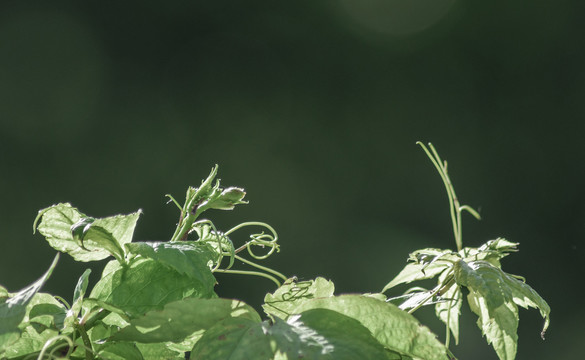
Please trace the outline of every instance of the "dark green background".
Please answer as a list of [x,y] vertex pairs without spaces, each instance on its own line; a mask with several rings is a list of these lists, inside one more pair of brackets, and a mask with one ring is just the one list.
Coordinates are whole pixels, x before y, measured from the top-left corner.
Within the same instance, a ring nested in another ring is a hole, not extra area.
[[[267,262],[284,273],[306,279],[321,275],[335,281],[338,292],[378,291],[401,269],[409,252],[422,247],[454,247],[445,192],[438,174],[414,141],[432,141],[450,165],[451,175],[462,202],[481,209],[481,223],[465,216],[464,243],[472,247],[499,236],[521,243],[521,251],[503,261],[507,272],[522,275],[552,306],[552,322],[546,342],[539,338],[542,321],[537,311],[521,311],[518,359],[572,359],[583,355],[583,274],[585,225],[584,192],[585,78],[584,3],[580,1],[541,1],[369,0],[272,2],[274,1],[113,1],[1,2],[0,16],[0,282],[14,292],[35,280],[48,266],[55,253],[31,227],[38,209],[67,200],[88,214],[98,217],[144,209],[137,231],[139,240],[165,240],[171,236],[178,214],[162,195],[169,192],[181,200],[187,185],[197,185],[217,162],[223,184],[245,186],[250,204],[233,211],[207,213],[224,230],[241,221],[260,220],[274,225],[281,237],[282,252]],[[255,306],[274,285],[264,279],[219,276],[219,295],[242,298]],[[461,344],[453,349],[460,359],[497,359],[474,324],[476,316],[464,311]],[[46,289],[69,298],[85,266],[64,256]],[[432,318],[432,311],[422,310],[418,316],[443,337],[443,327]],[[101,262],[90,278],[96,282]]]

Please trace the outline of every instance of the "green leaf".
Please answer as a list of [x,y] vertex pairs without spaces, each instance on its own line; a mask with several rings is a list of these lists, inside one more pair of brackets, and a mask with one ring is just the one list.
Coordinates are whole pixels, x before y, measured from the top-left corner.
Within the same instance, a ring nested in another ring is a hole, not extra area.
[[294,332],[298,332],[302,340],[305,331],[302,332],[297,330],[304,330],[303,327],[308,327],[308,333],[315,332],[324,338],[326,343],[321,346],[322,351],[332,348],[328,357],[323,357],[324,359],[329,358],[333,360],[340,359],[370,359],[374,360],[381,359],[391,359],[395,358],[372,335],[369,330],[365,327],[357,320],[334,311],[326,309],[314,309],[303,312],[297,319],[289,319],[289,324],[293,325]]
[[321,277],[318,277],[314,280],[298,282],[293,278],[289,279],[272,294],[269,293],[265,296],[263,308],[266,313],[280,318],[285,319],[290,315],[292,310],[299,306],[304,301],[315,298],[329,297],[333,296],[334,290],[334,283]]
[[[22,322],[39,323],[43,323],[45,326],[50,327],[56,330],[60,330],[64,327],[64,322],[68,309],[52,295],[45,293],[36,293],[27,306],[27,313]],[[47,319],[48,321],[43,320],[41,319]]]
[[109,271],[95,286],[91,292],[90,297],[112,305],[121,309],[131,316],[138,316],[152,310],[161,309],[167,303],[185,298],[209,298],[215,296],[213,289],[190,277],[182,274],[152,259],[137,257],[131,261],[128,266],[109,267],[103,272]]
[[162,343],[150,344],[145,344],[137,343],[136,346],[140,351],[142,355],[144,360],[158,360],[162,359],[167,360],[185,360],[184,352],[180,352],[174,351],[170,349]]
[[486,337],[487,341],[491,344],[501,360],[515,359],[517,344],[517,330],[519,318],[517,305],[527,308],[531,307],[538,308],[545,321],[542,334],[546,331],[549,321],[550,308],[546,302],[529,286],[486,261],[476,261],[468,263],[461,261],[455,265],[455,278],[458,284],[465,286],[469,289],[468,299],[471,310],[479,316],[478,325]]
[[120,215],[99,219],[89,218],[68,203],[62,203],[40,210],[33,227],[37,229],[54,249],[71,255],[75,260],[84,262],[102,260],[111,255],[115,256],[118,261],[123,261],[124,255],[123,245],[131,241],[136,223],[142,211],[140,211],[127,215]]
[[206,332],[193,348],[191,356],[196,359],[287,359],[320,359],[340,360],[369,359],[375,360],[382,359],[395,359],[392,353],[386,350],[383,345],[373,338],[370,332],[356,320],[334,311],[321,309],[314,309],[292,317],[287,321],[275,318],[274,323],[266,322],[260,323],[244,319],[229,318],[218,323]]
[[271,346],[269,338],[265,334],[261,323],[245,318],[228,318],[216,324],[204,333],[201,339],[195,344],[191,354],[191,359],[216,359],[247,360],[251,359],[258,360],[265,360],[276,359],[273,355],[275,350],[276,344]]
[[488,241],[479,248],[464,248],[460,253],[466,262],[484,260],[499,268],[501,268],[500,260],[511,252],[516,252],[519,244],[508,241],[502,238]]
[[219,321],[228,318],[243,318],[258,323],[262,320],[255,310],[241,301],[217,298],[213,299],[199,299],[189,298],[165,304],[164,309],[151,311],[140,317],[131,320],[129,325],[112,336],[112,340],[133,341],[142,343],[175,342],[179,342],[197,331],[210,328]]
[[9,291],[8,293],[7,289],[0,285],[0,301],[5,301],[9,296]]
[[389,290],[389,289],[398,285],[412,282],[418,280],[429,279],[433,278],[445,270],[449,265],[445,263],[441,263],[435,262],[436,263],[428,264],[408,263],[398,275],[383,288],[382,292]]
[[73,327],[73,325],[80,313],[87,288],[91,269],[86,269],[79,279],[74,291],[73,301],[70,310],[67,314],[67,318],[65,320],[66,326]]
[[[435,306],[435,312],[437,317],[444,323],[445,323],[453,335],[456,345],[459,341],[459,321],[460,311],[462,304],[462,294],[459,286],[453,284],[441,297],[445,301],[437,302]],[[444,283],[446,279],[450,274],[449,272],[443,272],[438,279],[438,283],[440,284]]]
[[41,288],[49,278],[57,263],[59,258],[59,254],[57,254],[49,268],[41,278],[26,288],[13,295],[0,305],[0,354],[6,350],[15,342],[20,338],[20,332],[19,325],[26,315],[27,306],[34,296]]
[[206,287],[212,289],[216,282],[215,278],[208,264],[216,258],[216,254],[210,246],[199,242],[185,241],[180,242],[143,242],[129,243],[124,246],[132,253],[155,260],[173,269],[198,281]]
[[377,299],[372,297],[356,295],[342,295],[335,297],[314,299],[302,303],[294,312],[299,313],[313,309],[329,309],[357,320],[372,333],[373,337],[384,346],[395,352],[415,358],[419,358],[427,360],[446,360],[446,349],[436,338],[434,334],[426,327],[421,325],[413,316],[401,310],[392,304]]
[[246,193],[243,189],[235,187],[229,187],[222,190],[220,194],[215,194],[209,199],[207,203],[203,204],[202,209],[208,208],[212,209],[225,210],[230,210],[234,209],[235,205],[242,204],[247,204],[248,202],[243,200],[246,194]]
[[86,269],[79,279],[77,284],[74,290],[73,303],[72,301],[73,306],[72,307],[77,303],[81,301],[85,295],[88,286],[89,276],[91,273],[91,269]]
[[109,360],[140,360],[144,359],[142,354],[136,345],[131,343],[126,343],[108,343],[104,344],[98,352],[99,357]]
[[37,331],[34,326],[29,325],[24,328],[20,337],[16,342],[10,345],[2,355],[1,359],[10,359],[17,358],[22,359],[28,355],[40,352],[47,341],[59,335],[59,331],[52,329],[46,329],[40,332]]

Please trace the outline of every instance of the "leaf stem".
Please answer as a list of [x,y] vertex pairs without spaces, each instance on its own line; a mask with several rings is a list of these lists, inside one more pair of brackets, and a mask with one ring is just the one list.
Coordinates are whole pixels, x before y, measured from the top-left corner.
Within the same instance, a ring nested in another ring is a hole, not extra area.
[[279,272],[270,268],[260,265],[244,258],[238,255],[233,256],[238,260],[239,260],[249,265],[270,273],[277,276],[283,280],[284,282],[288,279],[286,276]]
[[481,215],[470,207],[466,205],[461,206],[457,197],[452,183],[448,174],[447,166],[447,162],[442,160],[438,153],[432,144],[428,142],[428,149],[423,143],[419,141],[417,143],[425,152],[441,176],[447,192],[449,203],[454,236],[458,252],[463,249],[462,240],[462,227],[461,214],[463,210],[467,211],[479,220]]
[[266,278],[272,281],[279,287],[281,286],[281,283],[274,277],[270,275],[260,272],[254,271],[238,270],[218,269],[216,272],[228,273],[235,274],[250,275],[262,277]]
[[82,339],[85,346],[85,356],[86,360],[91,360],[93,359],[92,350],[92,345],[90,340],[85,329],[84,325],[78,324],[76,327],[81,336]]

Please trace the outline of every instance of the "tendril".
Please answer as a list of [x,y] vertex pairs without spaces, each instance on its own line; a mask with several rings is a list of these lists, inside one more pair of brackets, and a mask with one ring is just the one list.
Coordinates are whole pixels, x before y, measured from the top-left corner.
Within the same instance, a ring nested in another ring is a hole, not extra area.
[[[241,228],[248,226],[260,226],[269,230],[272,234],[265,234],[264,232],[257,234],[251,234],[250,237],[251,240],[247,242],[242,246],[235,250],[236,254],[246,249],[252,257],[259,260],[266,259],[276,251],[279,252],[279,245],[277,244],[278,236],[275,230],[268,224],[261,222],[244,222],[232,228],[225,233],[226,236]],[[258,246],[263,248],[267,247],[271,249],[264,255],[256,255],[252,249],[252,246]]]
[[[217,272],[252,275],[265,277],[271,280],[280,286],[279,278],[284,281],[288,278],[281,273],[272,269],[258,264],[239,255],[243,250],[247,250],[248,254],[254,259],[258,260],[262,260],[267,258],[275,252],[279,252],[278,236],[275,230],[268,224],[261,222],[244,222],[232,228],[224,233],[217,230],[213,223],[209,220],[201,220],[194,223],[191,231],[196,231],[199,237],[198,241],[205,242],[217,247],[217,252],[218,256],[212,269],[212,272]],[[236,250],[229,235],[242,228],[250,226],[259,226],[269,230],[269,233],[261,232],[250,235],[250,240],[246,242]],[[262,271],[230,270],[233,264],[236,259],[246,264]],[[269,248],[266,253],[261,255],[254,252],[253,247]],[[222,261],[225,256],[229,256],[230,262],[226,268],[220,268]]]

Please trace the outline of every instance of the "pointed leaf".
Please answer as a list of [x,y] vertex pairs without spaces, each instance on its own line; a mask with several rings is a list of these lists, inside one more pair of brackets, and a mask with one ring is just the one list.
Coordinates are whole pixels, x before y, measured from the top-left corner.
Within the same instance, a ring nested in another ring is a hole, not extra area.
[[334,283],[318,276],[315,280],[298,282],[293,278],[289,279],[272,294],[269,293],[265,296],[263,308],[266,313],[284,319],[288,317],[293,309],[299,306],[301,303],[310,299],[328,297],[333,296],[334,290]]
[[124,258],[123,244],[131,241],[135,226],[141,212],[140,211],[127,215],[121,215],[98,219],[89,218],[68,203],[62,203],[40,210],[34,225],[54,249],[71,255],[75,260],[84,262],[101,260],[106,258],[110,255],[116,256],[119,261]]
[[133,254],[138,254],[157,261],[175,270],[180,273],[197,280],[206,287],[211,288],[215,285],[216,281],[211,271],[209,264],[212,260],[216,258],[216,254],[210,246],[200,242],[182,241],[180,242],[140,242],[125,244],[126,248]]
[[49,294],[40,292],[35,294],[27,306],[27,313],[22,322],[37,323],[42,323],[44,326],[49,327],[55,330],[60,330],[64,327],[64,322],[67,312],[67,308],[53,296]]
[[488,343],[492,344],[500,359],[514,359],[516,354],[517,339],[518,315],[517,305],[538,308],[545,319],[544,332],[548,326],[550,309],[547,303],[529,286],[486,261],[475,261],[468,263],[461,261],[455,265],[455,278],[457,283],[468,288],[470,292],[468,298],[471,310],[479,316],[478,325],[486,336]]
[[[459,286],[454,284],[441,296],[444,301],[437,302],[435,306],[435,311],[436,315],[441,321],[447,325],[453,336],[457,345],[459,341],[459,321],[460,311],[462,304],[462,294]],[[443,283],[449,274],[448,272],[443,272],[439,278],[439,284]]]
[[517,250],[518,243],[514,243],[502,238],[488,241],[479,248],[465,248],[459,252],[465,259],[467,262],[483,260],[488,262],[497,267],[501,268],[500,260],[511,252],[516,252]]
[[153,343],[170,341],[179,342],[199,330],[206,330],[222,320],[228,318],[244,318],[260,324],[261,319],[256,311],[246,304],[238,300],[222,299],[199,299],[189,298],[165,304],[164,309],[151,311],[140,317],[131,320],[129,325],[111,337],[113,341],[128,341],[144,343]]
[[59,254],[57,254],[49,268],[38,280],[26,288],[13,295],[0,305],[0,354],[8,349],[10,345],[17,341],[20,336],[20,332],[19,325],[26,315],[27,306],[33,297],[41,288],[49,278],[57,263],[59,258]]
[[383,288],[382,293],[393,287],[398,285],[412,282],[417,280],[430,279],[436,276],[449,267],[449,264],[441,262],[437,262],[430,264],[408,263],[398,275]]
[[299,313],[313,309],[327,309],[335,311],[357,320],[373,334],[374,338],[390,350],[415,358],[430,360],[446,360],[446,349],[436,338],[434,334],[426,327],[422,325],[411,315],[401,310],[392,304],[370,297],[355,295],[342,295],[335,297],[313,299],[302,303],[294,312]]
[[74,294],[72,304],[70,309],[67,313],[67,317],[65,320],[65,326],[73,327],[74,323],[77,319],[81,311],[84,298],[87,289],[88,283],[88,279],[92,269],[86,269],[79,279],[77,284],[74,290]]

